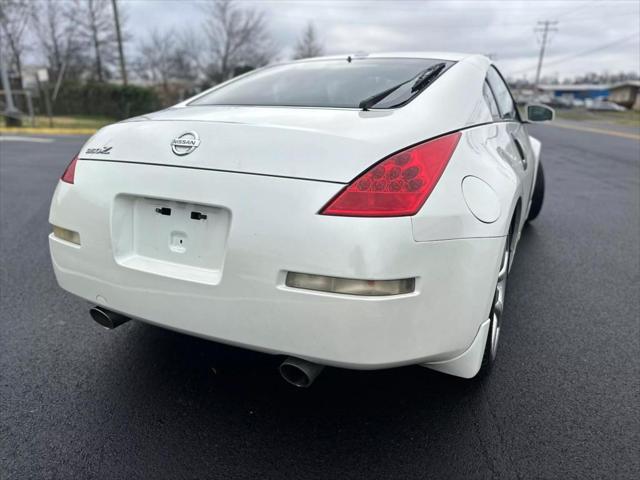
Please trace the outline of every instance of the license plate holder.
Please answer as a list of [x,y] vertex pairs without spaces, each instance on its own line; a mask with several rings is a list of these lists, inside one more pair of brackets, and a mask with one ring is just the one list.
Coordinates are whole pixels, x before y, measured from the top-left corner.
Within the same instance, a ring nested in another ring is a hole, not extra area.
[[219,282],[223,266],[231,215],[228,209],[217,206],[173,200],[121,195],[116,199],[112,221],[112,239],[115,261],[123,266],[165,276],[191,281],[215,284]]

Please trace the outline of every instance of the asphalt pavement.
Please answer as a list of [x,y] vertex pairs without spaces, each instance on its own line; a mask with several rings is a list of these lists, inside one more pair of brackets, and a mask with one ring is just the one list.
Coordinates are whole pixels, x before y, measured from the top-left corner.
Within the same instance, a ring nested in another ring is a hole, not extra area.
[[84,140],[79,137],[58,137],[37,142],[0,140],[0,477],[4,479],[166,479],[307,478],[322,479],[533,478],[565,479],[640,478],[640,338],[639,301],[640,243],[640,141],[546,125],[530,129],[542,142],[548,193],[540,217],[524,232],[511,274],[497,363],[490,377],[480,381],[460,380],[414,366],[370,373],[327,368],[311,389],[300,390],[283,383],[276,370],[279,359],[205,341],[132,321],[113,331],[103,330],[88,317],[88,303],[58,289],[52,272],[47,244],[49,202],[58,177]]

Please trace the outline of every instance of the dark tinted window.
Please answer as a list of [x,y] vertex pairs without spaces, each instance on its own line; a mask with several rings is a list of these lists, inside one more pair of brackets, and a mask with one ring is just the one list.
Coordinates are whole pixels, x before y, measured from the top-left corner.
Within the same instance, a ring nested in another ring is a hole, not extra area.
[[233,105],[331,107],[357,108],[361,101],[403,82],[408,82],[406,87],[400,88],[376,104],[373,108],[391,108],[399,106],[418,94],[411,91],[412,79],[429,67],[439,63],[449,66],[452,62],[444,62],[440,60],[399,58],[395,59],[354,59],[350,62],[345,60],[325,60],[296,63],[265,68],[213,91],[192,102],[191,105]]
[[506,84],[498,73],[494,67],[490,67],[487,73],[487,80],[493,92],[500,112],[500,116],[502,120],[516,120],[518,119],[515,105]]

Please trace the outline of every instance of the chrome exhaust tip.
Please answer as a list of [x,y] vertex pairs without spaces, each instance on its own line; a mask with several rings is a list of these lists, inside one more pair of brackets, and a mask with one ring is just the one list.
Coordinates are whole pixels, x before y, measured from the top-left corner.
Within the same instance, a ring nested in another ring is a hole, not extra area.
[[130,320],[130,318],[120,314],[108,310],[97,306],[90,309],[90,314],[93,320],[97,323],[105,328],[110,329],[114,329]]
[[323,370],[324,366],[293,357],[289,357],[282,362],[279,367],[279,371],[283,379],[294,386],[302,388],[306,388],[310,387],[317,377]]

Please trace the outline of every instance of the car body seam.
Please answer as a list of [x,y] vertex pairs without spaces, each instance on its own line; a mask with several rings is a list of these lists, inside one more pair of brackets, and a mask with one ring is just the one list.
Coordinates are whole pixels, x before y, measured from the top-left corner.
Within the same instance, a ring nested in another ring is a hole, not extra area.
[[79,158],[79,161],[105,162],[112,163],[119,163],[154,166],[176,168],[217,172],[238,174],[260,176],[278,178],[316,182],[326,183],[340,185],[344,185],[348,182],[342,182],[304,177],[291,176],[261,173],[255,172],[246,172],[234,170],[209,168],[186,165],[177,165],[161,163],[157,163],[109,159]]

